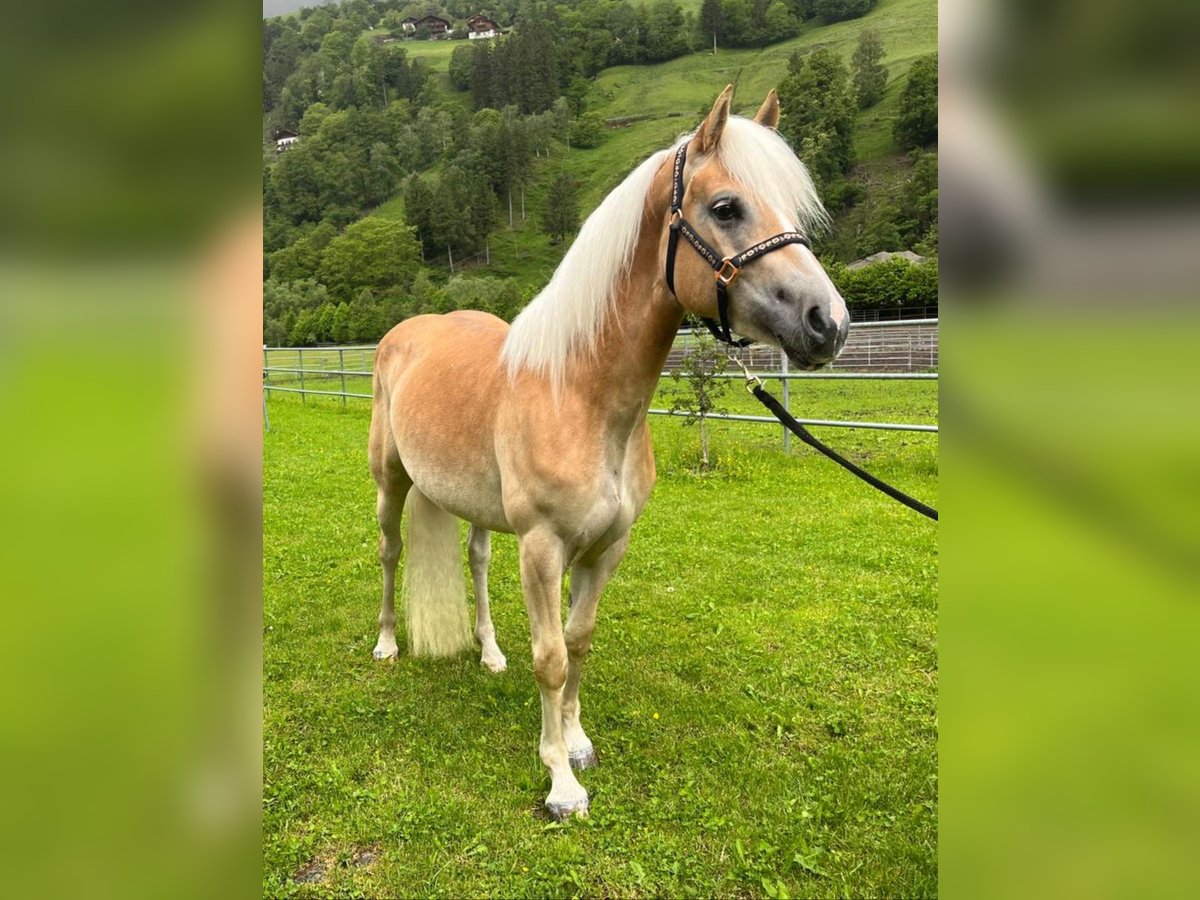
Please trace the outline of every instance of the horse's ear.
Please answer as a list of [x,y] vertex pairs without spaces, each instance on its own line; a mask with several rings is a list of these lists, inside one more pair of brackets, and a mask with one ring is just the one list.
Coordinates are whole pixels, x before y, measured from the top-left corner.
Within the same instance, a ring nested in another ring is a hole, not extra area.
[[754,121],[768,128],[777,129],[780,117],[780,109],[778,96],[775,90],[771,88],[762,105],[754,117]]
[[723,91],[717,99],[709,113],[697,131],[694,138],[699,152],[706,153],[715,148],[719,140],[728,119],[734,89],[731,83]]

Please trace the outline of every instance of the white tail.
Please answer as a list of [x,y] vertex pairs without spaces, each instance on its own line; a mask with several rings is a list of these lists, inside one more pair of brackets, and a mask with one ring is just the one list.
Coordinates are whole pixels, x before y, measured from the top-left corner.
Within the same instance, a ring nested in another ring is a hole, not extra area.
[[440,508],[414,487],[409,492],[407,502],[409,516],[402,593],[406,614],[409,648],[412,655],[437,657],[452,656],[474,645],[469,621],[458,520]]

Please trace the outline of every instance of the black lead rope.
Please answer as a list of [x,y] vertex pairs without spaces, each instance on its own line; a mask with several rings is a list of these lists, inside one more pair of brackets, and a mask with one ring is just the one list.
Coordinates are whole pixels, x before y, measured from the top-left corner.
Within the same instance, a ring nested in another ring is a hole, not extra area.
[[779,421],[806,444],[843,467],[862,480],[911,509],[933,520],[938,521],[938,511],[875,477],[824,444],[812,434],[799,422],[771,395],[759,384],[752,384],[750,388],[752,394],[777,417]]

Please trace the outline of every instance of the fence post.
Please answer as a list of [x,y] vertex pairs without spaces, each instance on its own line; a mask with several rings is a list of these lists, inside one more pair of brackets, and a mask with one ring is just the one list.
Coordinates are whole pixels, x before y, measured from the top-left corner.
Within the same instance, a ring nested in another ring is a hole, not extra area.
[[[784,376],[782,392],[783,396],[783,406],[790,414],[790,384],[791,380],[787,376],[789,373],[789,362],[787,353],[781,350],[780,352],[781,360],[781,370]],[[786,453],[790,452],[791,434],[790,430],[785,426],[782,427],[783,439],[783,448]]]
[[269,363],[267,346],[264,342],[263,349],[263,380],[262,407],[265,430],[270,431],[270,426],[269,415],[267,406],[267,402],[269,378]]
[[339,361],[339,368],[341,376],[342,400],[343,409],[347,404],[346,389],[345,362],[344,357],[344,348],[338,347]]
[[302,402],[306,405],[307,399],[307,395],[305,391],[303,348],[298,348],[298,357],[299,359],[298,366],[300,377],[300,390],[302,398]]

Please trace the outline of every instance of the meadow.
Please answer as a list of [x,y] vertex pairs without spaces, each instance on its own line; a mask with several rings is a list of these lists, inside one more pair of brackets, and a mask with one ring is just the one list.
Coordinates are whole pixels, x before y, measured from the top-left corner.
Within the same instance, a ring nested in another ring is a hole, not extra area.
[[[584,722],[601,758],[601,767],[582,774],[593,804],[590,817],[556,825],[539,811],[549,780],[536,754],[540,712],[512,536],[496,535],[490,581],[493,616],[509,671],[491,676],[472,655],[450,660],[373,661],[379,586],[373,487],[365,462],[369,403],[274,395],[269,404],[271,427],[264,438],[264,891],[269,896],[764,896],[768,897],[933,896],[937,890],[937,526],[886,499],[803,448],[783,454],[777,427],[714,423],[715,470],[699,474],[697,431],[669,418],[652,419],[660,479],[623,563],[605,593],[582,691]],[[812,417],[937,421],[937,384],[929,382],[810,382],[797,387],[792,408]],[[937,505],[937,435],[821,429],[821,435],[887,480]],[[754,400],[735,388],[725,405],[748,412]]]

